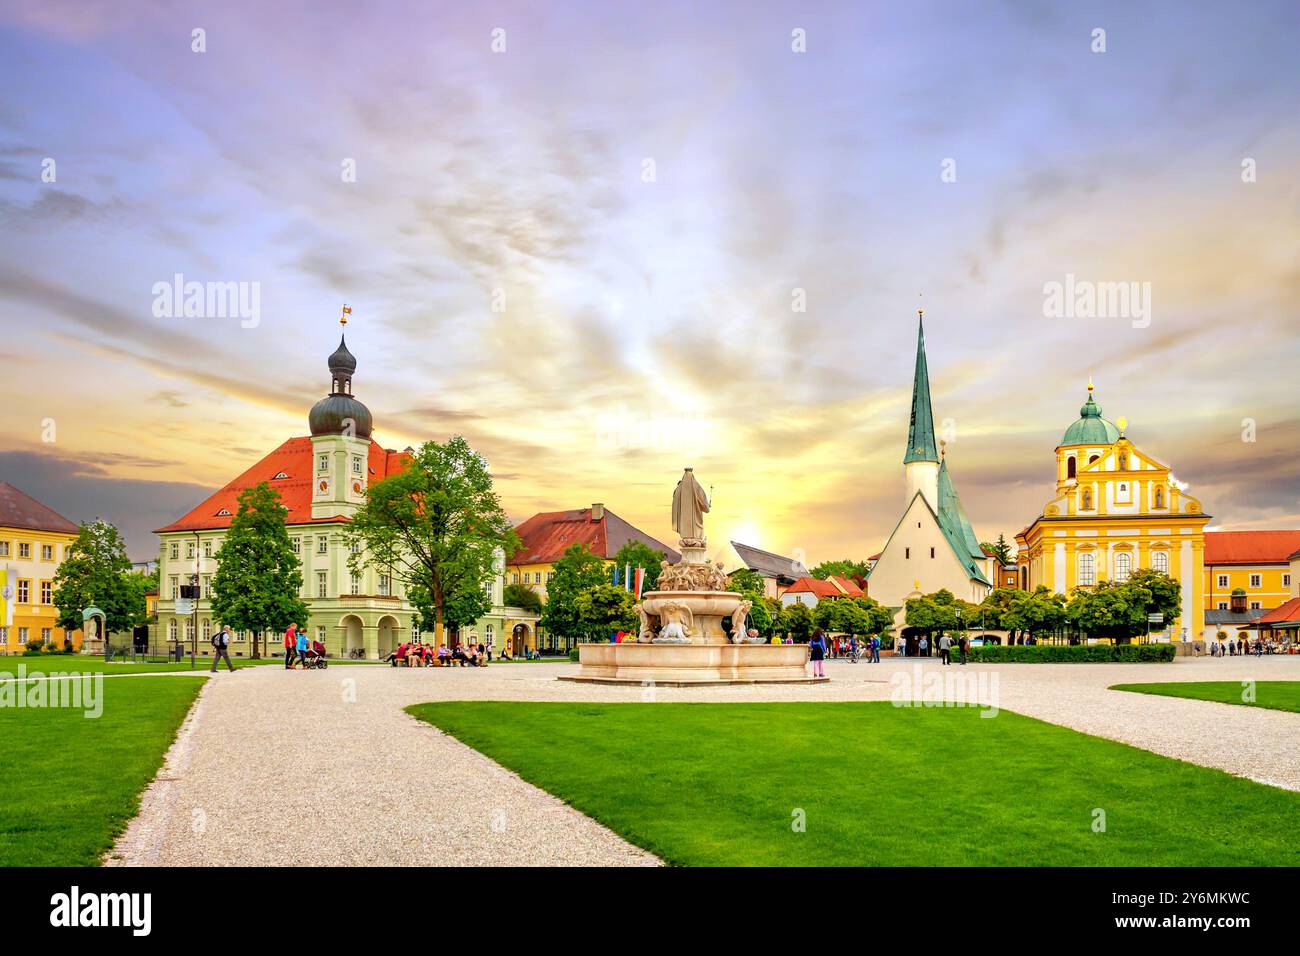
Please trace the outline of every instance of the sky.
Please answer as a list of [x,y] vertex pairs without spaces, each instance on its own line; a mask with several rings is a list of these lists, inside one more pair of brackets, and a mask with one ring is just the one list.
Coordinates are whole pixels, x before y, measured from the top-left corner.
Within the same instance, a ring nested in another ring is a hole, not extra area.
[[[934,408],[957,489],[980,538],[1013,537],[1054,494],[1054,447],[1083,404],[1090,375],[1107,418],[1126,417],[1133,443],[1170,466],[1222,529],[1300,527],[1296,369],[1300,356],[1300,13],[1295,3],[630,3],[334,3],[0,2],[0,353],[5,369],[0,475],[77,521],[99,516],[120,525],[135,559],[157,556],[152,534],[289,437],[306,434],[307,409],[330,388],[325,366],[346,301],[357,394],[374,413],[376,439],[392,449],[462,433],[488,460],[511,518],[599,502],[670,544],[670,492],[686,465],[714,492],[706,529],[715,554],[733,563],[732,539],[815,562],[876,553],[904,507],[903,469],[918,309],[923,304]],[[168,310],[156,289],[180,276],[201,283],[234,283],[259,299],[242,317]],[[1070,278],[1083,283],[1135,283],[1150,305],[1115,315],[1053,311],[1047,289]]]

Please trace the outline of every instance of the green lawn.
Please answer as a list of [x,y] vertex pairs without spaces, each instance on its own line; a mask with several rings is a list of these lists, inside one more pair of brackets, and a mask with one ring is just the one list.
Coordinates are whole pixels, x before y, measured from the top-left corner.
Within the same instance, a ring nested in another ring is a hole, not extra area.
[[169,678],[103,681],[103,715],[88,720],[81,709],[0,707],[0,866],[93,866],[137,811],[139,797],[155,774],[204,681]]
[[[894,708],[890,703],[594,704],[457,701],[413,706],[410,710],[669,862],[687,865],[1299,865],[1300,861],[1300,794],[1266,786],[1005,711],[986,719],[974,708]],[[1105,833],[1093,832],[1096,807],[1105,811]],[[806,832],[794,831],[801,810]]]
[[[179,671],[184,672],[192,671],[188,656],[180,663],[106,663],[102,657],[76,654],[70,655],[52,655],[30,656],[13,655],[0,657],[0,673],[16,673],[20,665],[24,667],[27,675],[65,673],[144,674],[159,674]],[[252,660],[231,657],[236,668],[274,664],[283,665],[283,660],[266,659]],[[196,660],[194,671],[207,672],[211,667],[211,658],[200,658]],[[219,668],[226,671],[226,665],[223,660]]]
[[1253,681],[1255,701],[1242,700],[1248,688],[1240,681],[1218,682],[1161,682],[1112,685],[1109,689],[1165,696],[1186,698],[1257,707],[1300,713],[1300,681]]

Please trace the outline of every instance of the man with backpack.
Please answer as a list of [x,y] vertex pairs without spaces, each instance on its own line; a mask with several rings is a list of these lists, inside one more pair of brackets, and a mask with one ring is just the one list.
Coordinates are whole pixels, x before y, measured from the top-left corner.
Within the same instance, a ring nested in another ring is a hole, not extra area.
[[230,637],[228,629],[223,625],[211,639],[213,650],[213,661],[211,673],[217,673],[219,661],[224,658],[230,671],[234,672],[233,664],[228,653],[228,648]]

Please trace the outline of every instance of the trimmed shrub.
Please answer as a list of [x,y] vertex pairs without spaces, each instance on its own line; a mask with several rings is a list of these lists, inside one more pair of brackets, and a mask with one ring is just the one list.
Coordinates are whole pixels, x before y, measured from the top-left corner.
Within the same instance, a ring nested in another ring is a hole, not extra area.
[[969,659],[974,662],[997,663],[1071,663],[1170,662],[1175,658],[1176,646],[1171,643],[1162,644],[1096,645],[988,645],[970,648]]
[[574,662],[579,662],[579,650],[576,648],[574,648],[569,651],[568,657],[569,661]]

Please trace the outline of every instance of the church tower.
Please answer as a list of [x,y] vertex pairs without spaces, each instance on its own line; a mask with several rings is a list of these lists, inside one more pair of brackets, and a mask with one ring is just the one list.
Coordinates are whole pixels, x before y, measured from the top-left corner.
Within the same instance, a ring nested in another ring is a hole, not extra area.
[[908,442],[904,460],[907,490],[906,499],[909,503],[920,490],[932,509],[939,512],[941,504],[938,491],[940,463],[935,441],[923,328],[923,310],[918,310],[918,338]]
[[[330,394],[315,403],[309,414],[313,459],[312,518],[317,519],[352,514],[365,500],[369,471],[369,455],[373,422],[370,410],[352,395],[352,378],[358,363],[346,346],[345,336],[341,336],[339,347],[329,356],[328,365],[332,383]],[[340,322],[345,327],[350,310],[345,306]]]

